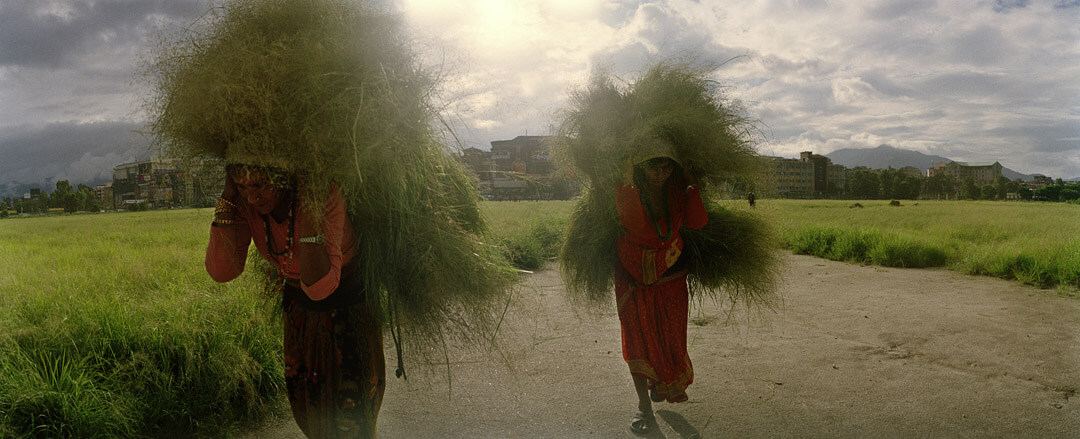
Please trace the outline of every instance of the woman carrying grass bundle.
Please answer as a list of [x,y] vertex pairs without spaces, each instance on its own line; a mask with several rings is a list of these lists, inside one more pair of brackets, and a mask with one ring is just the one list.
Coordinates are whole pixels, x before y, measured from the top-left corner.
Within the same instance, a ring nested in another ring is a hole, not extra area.
[[258,251],[277,271],[279,282],[272,286],[267,285],[268,293],[283,293],[285,382],[292,412],[301,429],[308,437],[375,437],[377,417],[385,385],[381,316],[370,309],[365,300],[359,276],[353,276],[356,235],[346,215],[345,201],[340,190],[332,185],[324,207],[321,227],[296,201],[295,177],[275,168],[241,164],[228,165],[225,187],[215,211],[205,262],[207,271],[216,282],[230,282],[244,271],[249,245],[253,241]]
[[474,182],[444,144],[432,101],[437,89],[437,76],[420,65],[398,20],[357,0],[222,0],[175,43],[165,43],[149,68],[155,93],[148,104],[154,114],[151,130],[162,153],[184,161],[226,165],[226,185],[214,217],[206,264],[213,278],[225,282],[242,272],[250,241],[271,265],[266,291],[283,300],[286,384],[296,421],[310,437],[373,437],[383,386],[382,326],[384,318],[398,352],[396,376],[404,378],[404,346],[421,355],[445,354],[451,343],[475,343],[491,340],[513,272],[495,247],[482,241],[485,226],[477,202],[479,195]]
[[729,301],[751,307],[771,304],[775,297],[773,245],[765,223],[748,212],[721,207],[719,189],[741,175],[752,175],[757,162],[746,121],[723,100],[717,82],[709,78],[712,70],[685,63],[662,62],[648,69],[636,82],[624,82],[608,74],[595,74],[586,88],[574,94],[561,122],[554,149],[562,164],[583,179],[584,192],[574,209],[559,258],[571,300],[609,306],[612,286],[620,319],[624,359],[629,367],[638,399],[638,411],[629,426],[634,433],[645,434],[658,428],[650,406],[653,401],[686,402],[686,387],[694,380],[686,343],[690,298],[718,297],[721,290]]
[[634,165],[631,178],[616,185],[615,202],[624,231],[616,243],[620,264],[615,283],[616,298],[621,327],[623,356],[629,366],[638,398],[638,411],[631,423],[631,429],[638,434],[648,433],[655,422],[651,402],[683,402],[688,399],[685,390],[693,380],[693,371],[686,344],[689,297],[687,282],[688,271],[680,258],[683,246],[680,230],[683,226],[698,230],[707,223],[706,213],[697,187],[691,184],[693,180],[670,156],[657,156]]

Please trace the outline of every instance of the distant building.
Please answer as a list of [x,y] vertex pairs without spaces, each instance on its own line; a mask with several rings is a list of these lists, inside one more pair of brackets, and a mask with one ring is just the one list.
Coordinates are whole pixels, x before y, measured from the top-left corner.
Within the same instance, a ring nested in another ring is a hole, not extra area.
[[476,174],[481,192],[486,198],[498,200],[567,198],[572,194],[573,190],[567,181],[552,181],[556,168],[548,143],[552,136],[518,136],[513,139],[492,141],[490,152],[471,147],[463,150],[461,160],[468,168]]
[[96,186],[92,188],[95,198],[99,201],[102,210],[116,210],[115,201],[113,198],[112,182],[106,182],[105,184]]
[[154,207],[179,206],[186,205],[184,181],[182,173],[172,162],[160,159],[156,160],[152,159],[121,164],[115,167],[113,172],[112,193],[112,205],[117,207],[135,203],[148,203]]
[[927,177],[932,177],[936,175],[943,175],[955,177],[958,181],[962,181],[966,178],[971,178],[976,184],[980,186],[994,183],[997,177],[1002,175],[1002,166],[999,162],[987,163],[956,162],[954,161],[945,163],[935,163],[927,171]]
[[511,140],[499,140],[491,142],[491,154],[497,171],[508,172],[531,175],[549,175],[554,169],[554,162],[551,156],[549,147],[546,142],[552,137],[548,136],[518,136]]
[[832,163],[828,157],[807,151],[801,153],[799,159],[791,159],[779,157],[765,157],[764,169],[757,182],[757,189],[760,195],[786,197],[801,197],[816,196],[841,192],[846,186],[846,175],[844,166]]
[[1054,184],[1053,178],[1040,174],[1033,174],[1032,177],[1033,178],[1032,182],[1036,184],[1043,185],[1043,186],[1048,185]]

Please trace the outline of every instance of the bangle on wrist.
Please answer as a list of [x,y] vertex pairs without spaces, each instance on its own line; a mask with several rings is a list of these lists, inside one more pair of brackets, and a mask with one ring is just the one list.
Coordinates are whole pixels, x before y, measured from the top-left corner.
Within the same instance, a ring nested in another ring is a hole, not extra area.
[[314,236],[309,237],[305,237],[299,238],[298,242],[300,243],[319,244],[323,244],[325,241],[323,235],[319,234]]

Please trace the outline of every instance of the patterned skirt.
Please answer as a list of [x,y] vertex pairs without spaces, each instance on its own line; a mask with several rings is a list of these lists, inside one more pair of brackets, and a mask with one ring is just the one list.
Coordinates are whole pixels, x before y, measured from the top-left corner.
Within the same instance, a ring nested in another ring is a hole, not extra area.
[[287,391],[294,419],[308,438],[374,438],[376,434],[376,422],[385,387],[385,369],[380,315],[371,311],[362,300],[340,300],[346,296],[359,297],[362,289],[343,281],[342,286],[324,301],[312,303],[298,287],[286,286],[284,297],[284,357]]
[[661,280],[652,285],[638,285],[624,270],[620,270],[616,282],[616,291],[621,330],[623,356],[629,367],[631,374],[648,378],[649,389],[656,391],[659,397],[673,403],[687,401],[686,388],[693,382],[694,372],[687,350],[688,295],[686,275],[681,273]]

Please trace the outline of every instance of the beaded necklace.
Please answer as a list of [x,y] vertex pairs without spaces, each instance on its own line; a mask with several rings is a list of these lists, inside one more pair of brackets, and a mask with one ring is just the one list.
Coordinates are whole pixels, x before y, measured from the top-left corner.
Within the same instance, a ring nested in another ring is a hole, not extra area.
[[663,234],[659,226],[659,220],[655,215],[651,203],[651,197],[646,193],[642,192],[642,198],[644,199],[646,211],[654,227],[656,233],[658,237],[662,242],[666,242],[672,235],[672,228],[668,206],[667,183],[661,187],[661,206],[667,229],[667,233]]
[[295,201],[290,199],[290,203],[287,220],[287,231],[285,248],[281,252],[277,252],[274,247],[269,223],[269,219],[267,215],[260,215],[264,223],[266,244],[268,252],[274,256],[278,256],[287,255],[286,262],[283,267],[277,267],[278,275],[275,279],[273,286],[271,288],[270,279],[273,275],[273,263],[268,269],[264,287],[264,294],[270,296],[281,294],[286,283],[287,275],[287,271],[291,266],[294,253],[292,248],[294,231],[294,221]]

